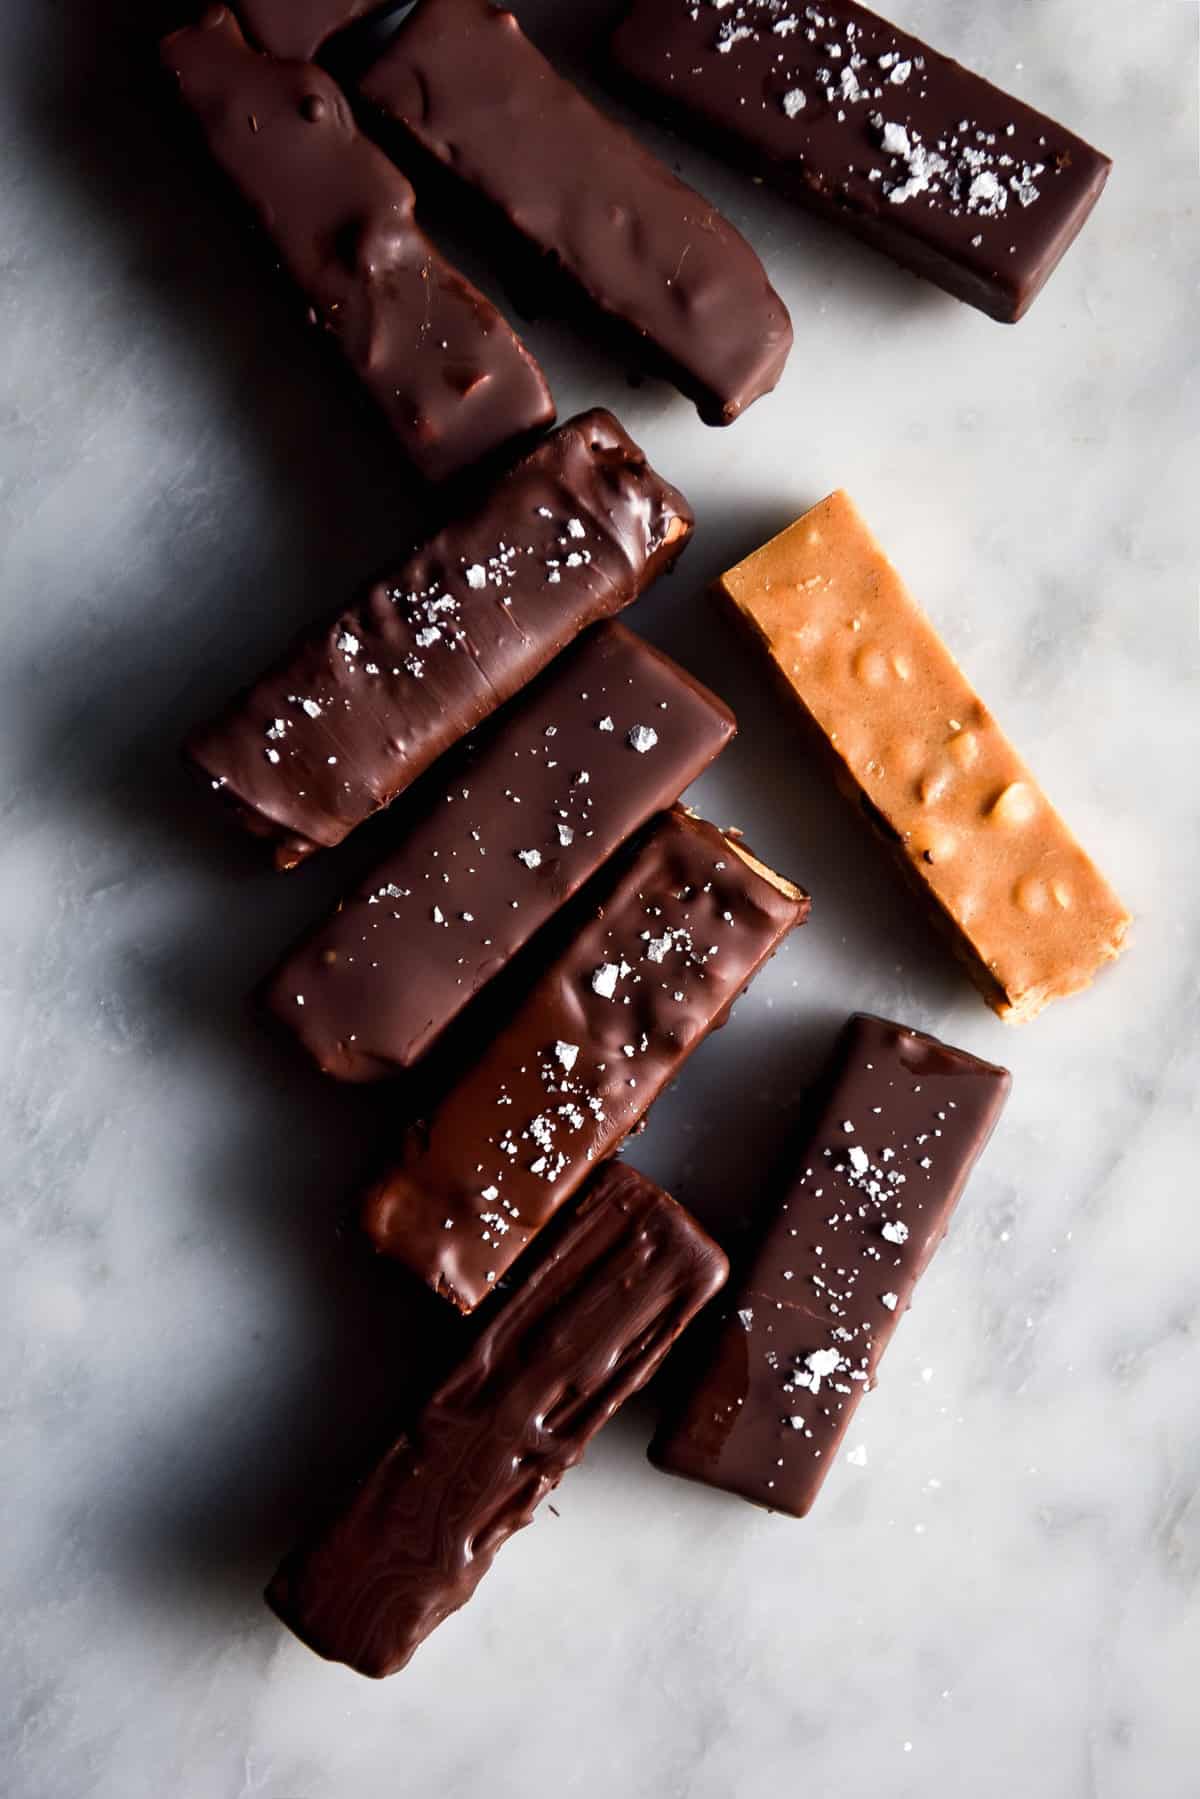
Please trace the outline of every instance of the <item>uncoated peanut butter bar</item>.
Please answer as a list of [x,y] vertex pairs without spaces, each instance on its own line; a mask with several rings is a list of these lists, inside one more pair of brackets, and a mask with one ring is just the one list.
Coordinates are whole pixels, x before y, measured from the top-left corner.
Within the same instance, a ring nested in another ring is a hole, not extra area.
[[718,587],[763,643],[781,678],[835,755],[838,777],[897,851],[905,868],[935,902],[961,958],[993,1010],[1012,1023],[1031,1019],[1052,1000],[1080,991],[1123,949],[1131,916],[1044,795],[877,543],[848,496],[839,490],[722,577]]

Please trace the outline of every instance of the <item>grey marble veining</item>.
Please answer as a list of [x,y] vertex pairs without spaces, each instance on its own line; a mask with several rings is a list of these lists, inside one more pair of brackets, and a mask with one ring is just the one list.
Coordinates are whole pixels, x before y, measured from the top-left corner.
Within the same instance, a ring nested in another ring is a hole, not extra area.
[[[389,1096],[327,1088],[264,1036],[244,996],[281,947],[379,851],[386,824],[289,880],[270,875],[195,797],[173,761],[181,731],[413,528],[418,512],[386,439],[264,286],[261,271],[150,102],[131,5],[8,3],[0,52],[0,568],[0,1173],[3,1177],[2,1786],[17,1799],[526,1799],[766,1799],[797,1790],[828,1799],[1190,1799],[1200,1788],[1200,1213],[1198,1209],[1200,640],[1197,615],[1197,7],[1174,0],[1026,0],[1003,8],[904,0],[903,19],[1110,150],[1117,169],[1094,220],[1025,323],[1010,331],[958,306],[671,139],[656,141],[751,234],[794,315],[798,343],[782,389],[724,434],[552,321],[529,327],[563,411],[608,402],[694,501],[701,525],[685,563],[631,617],[733,702],[744,734],[695,799],[814,891],[814,915],[659,1109],[632,1157],[712,1221],[743,1213],[843,1015],[858,1006],[901,1016],[1014,1068],[1012,1106],[851,1434],[867,1466],[839,1464],[808,1522],[777,1520],[648,1469],[649,1405],[634,1404],[406,1673],[378,1687],[318,1662],[275,1625],[258,1590],[301,1518],[359,1461],[448,1352],[448,1320],[371,1262],[342,1223],[348,1196],[388,1130]],[[1094,990],[1015,1032],[994,1021],[953,968],[863,829],[807,762],[791,723],[704,590],[715,572],[837,484],[847,486],[1025,754],[1137,914],[1134,949]],[[577,69],[586,67],[592,8],[519,7]]]

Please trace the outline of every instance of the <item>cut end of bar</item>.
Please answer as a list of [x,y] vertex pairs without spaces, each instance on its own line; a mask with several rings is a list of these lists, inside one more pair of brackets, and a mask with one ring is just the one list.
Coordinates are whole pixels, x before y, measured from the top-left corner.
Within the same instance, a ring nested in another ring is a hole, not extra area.
[[1054,1000],[1071,997],[1090,988],[1103,968],[1120,957],[1130,946],[1130,932],[1133,922],[1132,915],[1127,914],[1116,922],[1110,940],[1096,945],[1096,966],[1072,984],[1049,987],[1043,984],[1016,994],[1005,993],[988,971],[981,966],[971,971],[990,1007],[1004,1022],[1015,1026],[1029,1022],[1040,1014]]
[[734,828],[727,828],[722,833],[729,848],[756,874],[777,890],[780,894],[803,908],[804,917],[808,914],[812,902],[807,891],[772,869],[755,856],[741,840],[740,835]]

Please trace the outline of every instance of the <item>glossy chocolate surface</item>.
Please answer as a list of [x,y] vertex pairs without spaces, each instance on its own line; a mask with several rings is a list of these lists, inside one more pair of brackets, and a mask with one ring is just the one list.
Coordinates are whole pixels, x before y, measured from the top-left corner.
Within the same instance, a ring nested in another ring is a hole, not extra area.
[[237,11],[247,35],[264,51],[275,57],[311,62],[329,39],[350,24],[378,8],[382,0],[238,0]]
[[[727,707],[676,664],[618,623],[598,625],[564,653],[483,739],[454,763],[404,830],[395,850],[333,916],[283,962],[266,989],[268,1005],[325,1072],[347,1080],[372,1080],[415,1064],[467,1003],[652,814],[670,805],[731,739],[737,726]],[[635,732],[652,728],[656,742],[642,752],[634,747]]]
[[274,839],[277,865],[292,867],[318,848],[330,847],[408,787],[439,756],[536,676],[583,628],[621,610],[673,562],[692,530],[687,502],[649,467],[643,454],[608,412],[593,410],[554,431],[488,491],[473,513],[451,524],[371,586],[356,605],[303,638],[217,721],[192,733],[184,753],[250,832]]
[[866,1014],[850,1019],[790,1168],[783,1196],[773,1202],[757,1249],[736,1281],[677,1415],[663,1423],[650,1452],[655,1465],[798,1517],[809,1512],[862,1396],[873,1386],[879,1361],[1003,1108],[1011,1083],[1007,1072],[915,1031]]
[[337,1518],[285,1560],[268,1589],[267,1599],[283,1621],[317,1652],[375,1678],[397,1672],[435,1627],[469,1600],[503,1542],[525,1524],[619,1406],[650,1377],[681,1330],[723,1283],[729,1270],[724,1255],[682,1208],[632,1169],[615,1163],[602,1171],[544,1259],[498,1309],[462,1363],[431,1398],[411,1430],[373,1469]]
[[553,402],[539,367],[490,302],[441,258],[415,222],[413,189],[382,153],[359,132],[342,90],[313,64],[280,61],[249,49],[230,10],[210,7],[200,24],[164,39],[161,59],[200,124],[212,156],[237,189],[307,302],[312,320],[330,334],[385,415],[412,465],[428,480],[439,480],[554,420]]
[[843,224],[911,270],[1003,322],[1020,319],[1076,236],[1104,187],[1112,163],[1074,134],[851,0],[820,7],[790,0],[635,0],[612,45],[617,67],[685,129],[725,150],[754,173],[820,213]]
[[409,1128],[397,1163],[366,1197],[363,1223],[373,1242],[465,1312],[472,1311],[598,1163],[622,1143],[689,1056],[726,1017],[733,1002],[790,929],[808,914],[807,896],[764,877],[717,828],[678,809],[661,817],[615,868],[602,893],[589,897],[590,915],[496,1036],[425,1120]]
[[483,0],[422,0],[361,84],[365,99],[414,143],[486,201],[543,261],[547,277],[563,275],[594,305],[623,328],[641,356],[689,395],[709,424],[727,424],[778,382],[792,342],[791,321],[753,249],[722,215],[617,123],[600,112],[524,36],[514,15]]

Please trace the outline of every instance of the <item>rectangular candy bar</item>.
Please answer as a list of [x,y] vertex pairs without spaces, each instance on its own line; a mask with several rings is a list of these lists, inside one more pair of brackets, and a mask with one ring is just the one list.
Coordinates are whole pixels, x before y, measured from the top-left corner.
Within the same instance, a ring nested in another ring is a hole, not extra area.
[[770,656],[777,673],[832,752],[836,773],[923,892],[934,901],[958,954],[994,1011],[1016,1023],[1032,1017],[1052,1000],[1082,990],[1123,947],[1130,916],[1046,798],[877,544],[846,494],[838,491],[724,576],[719,586]]
[[1022,317],[1080,230],[1106,183],[1112,163],[1071,132],[851,0],[827,6],[788,0],[635,0],[612,46],[619,69],[685,129],[725,150],[751,172],[1001,322]]
[[1011,1084],[1007,1072],[921,1033],[875,1017],[856,1015],[845,1028],[817,1107],[793,1155],[785,1192],[771,1210],[757,1250],[732,1289],[729,1305],[706,1345],[679,1410],[662,1425],[649,1453],[657,1466],[800,1518],[810,1510],[861,1398],[874,1385],[878,1364],[1002,1110]]
[[414,147],[482,199],[505,230],[537,258],[542,288],[562,276],[573,300],[583,296],[636,351],[693,399],[706,423],[724,426],[777,383],[792,343],[791,321],[753,249],[719,212],[558,73],[524,35],[514,15],[483,0],[422,0],[361,84],[365,100]]
[[677,810],[660,818],[592,899],[591,916],[464,1075],[424,1121],[409,1128],[398,1162],[367,1196],[363,1224],[374,1243],[466,1313],[479,1303],[559,1208],[576,1192],[591,1168],[617,1149],[704,1038],[725,1019],[735,999],[808,909],[807,895],[759,865],[739,844],[703,821]]
[[312,62],[329,39],[353,22],[376,10],[382,0],[238,0],[237,10],[248,37],[272,57]]
[[616,622],[599,625],[560,657],[500,721],[496,730],[440,778],[390,856],[337,912],[284,961],[268,985],[266,1002],[325,1072],[347,1080],[372,1080],[415,1064],[470,1000],[654,812],[667,808],[729,742],[737,727],[727,707],[676,664]]
[[376,1678],[398,1672],[433,1629],[469,1600],[503,1542],[524,1525],[620,1405],[649,1379],[679,1333],[726,1280],[726,1257],[681,1207],[629,1167],[611,1165],[600,1173],[547,1256],[499,1308],[462,1363],[431,1398],[411,1430],[381,1459],[335,1519],[283,1561],[266,1594],[278,1616],[318,1654]]
[[413,189],[382,152],[359,133],[344,95],[326,73],[314,65],[276,60],[249,49],[231,12],[217,5],[200,22],[164,39],[161,58],[203,131],[212,156],[238,190],[310,307],[310,317],[330,333],[386,417],[413,466],[429,480],[438,480],[553,421],[553,402],[539,367],[490,302],[440,257],[415,223]]
[[192,734],[185,753],[250,832],[273,839],[278,866],[291,867],[319,848],[331,847],[405,789],[446,750],[538,674],[583,628],[622,609],[674,561],[692,530],[692,516],[684,498],[649,467],[642,452],[607,412],[593,410],[556,430],[492,487],[472,514],[450,525],[372,586],[358,605],[299,640],[288,655],[218,720]]

